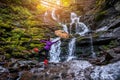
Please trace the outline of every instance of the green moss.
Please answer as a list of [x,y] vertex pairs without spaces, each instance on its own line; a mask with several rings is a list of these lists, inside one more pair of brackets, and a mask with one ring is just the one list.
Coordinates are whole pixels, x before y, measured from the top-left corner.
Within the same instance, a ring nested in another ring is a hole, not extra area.
[[115,47],[119,45],[119,42],[116,40],[112,40],[108,45],[104,45],[101,47],[105,50],[108,50]]
[[96,0],[96,7],[102,6],[102,4],[107,0]]
[[119,42],[116,40],[114,40],[110,42],[109,47],[111,48],[115,47],[119,45]]
[[12,5],[10,6],[13,11],[14,12],[20,15],[29,16],[31,16],[31,14],[28,10],[27,8],[20,6],[14,6]]
[[80,41],[86,39],[85,37],[79,37],[78,36],[77,41]]
[[14,55],[11,57],[24,56],[29,54],[25,53],[27,54],[24,53],[23,55],[23,51],[28,50],[30,50],[35,47],[42,48],[44,44],[40,44],[39,41],[39,39],[43,39],[46,32],[47,33],[49,34],[50,30],[42,27],[42,18],[36,16],[43,14],[46,11],[39,6],[37,6],[41,4],[37,3],[40,1],[38,0],[5,0],[7,1],[2,0],[2,3],[0,2],[1,5],[3,3],[6,5],[1,8],[0,9],[0,41],[3,41],[1,42],[5,44],[0,44],[1,48],[1,53],[2,51],[5,55],[7,59],[8,58],[10,57],[9,53],[10,54]]
[[109,45],[104,45],[103,44],[102,49],[107,50],[108,50],[110,49]]
[[30,46],[31,49],[36,47],[41,48],[45,45],[43,44],[37,44],[31,43]]
[[4,30],[8,29],[12,29],[12,26],[9,25],[9,23],[3,22],[1,19],[0,21],[0,28],[2,29],[6,29]]
[[10,59],[11,57],[11,55],[7,53],[6,52],[5,57],[6,59]]
[[22,56],[21,52],[13,52],[12,55],[14,57],[18,57]]
[[26,48],[22,46],[18,46],[17,48],[19,52],[20,51],[26,50]]
[[21,41],[26,42],[30,41],[30,38],[21,38]]
[[95,17],[95,21],[99,21],[104,19],[107,12],[108,11],[99,11]]

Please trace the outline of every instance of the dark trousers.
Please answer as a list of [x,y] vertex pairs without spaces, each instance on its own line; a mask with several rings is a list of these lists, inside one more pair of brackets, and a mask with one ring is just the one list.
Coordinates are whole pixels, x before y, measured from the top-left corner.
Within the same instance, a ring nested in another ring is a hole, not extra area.
[[43,49],[39,51],[40,60],[48,59],[49,50],[47,50],[43,48]]

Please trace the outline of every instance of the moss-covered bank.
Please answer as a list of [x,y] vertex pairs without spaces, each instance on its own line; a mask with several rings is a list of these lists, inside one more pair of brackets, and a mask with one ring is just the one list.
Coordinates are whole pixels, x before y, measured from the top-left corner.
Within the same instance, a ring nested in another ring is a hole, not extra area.
[[45,11],[45,9],[39,4],[39,0],[1,0],[0,3],[0,55],[5,54],[6,58],[15,57],[19,57],[19,56],[27,58],[25,55],[27,55],[31,54],[31,50],[35,47],[41,48],[45,44],[41,44],[39,43],[39,39],[47,38],[45,36],[45,34],[48,32],[52,32],[47,28],[45,28],[44,24],[42,20],[42,16],[41,16]]

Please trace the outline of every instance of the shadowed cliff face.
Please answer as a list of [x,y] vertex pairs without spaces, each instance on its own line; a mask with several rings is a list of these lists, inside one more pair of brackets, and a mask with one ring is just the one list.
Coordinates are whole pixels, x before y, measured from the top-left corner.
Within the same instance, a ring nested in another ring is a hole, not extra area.
[[[95,0],[89,0],[91,1],[90,3],[92,4],[86,4],[82,9],[86,8],[87,5],[88,8],[84,13],[81,18],[81,22],[82,20],[86,25],[92,29],[96,29],[101,27],[106,26],[110,27],[112,24],[113,23],[117,22],[120,17],[119,18],[120,12],[120,5],[119,7],[120,1],[118,0],[109,0],[111,1],[107,0],[97,0],[93,1]],[[88,0],[84,0],[86,1]]]

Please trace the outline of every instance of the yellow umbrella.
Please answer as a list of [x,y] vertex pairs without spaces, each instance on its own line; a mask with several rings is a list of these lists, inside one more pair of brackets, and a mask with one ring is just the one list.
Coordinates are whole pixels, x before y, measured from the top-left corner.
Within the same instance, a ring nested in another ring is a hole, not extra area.
[[69,38],[69,34],[62,30],[56,30],[55,33],[55,35],[60,37],[63,38]]

